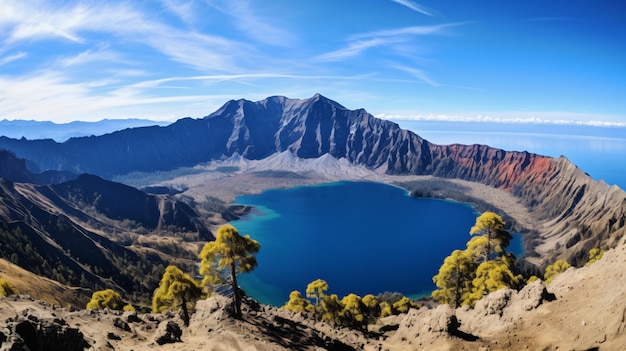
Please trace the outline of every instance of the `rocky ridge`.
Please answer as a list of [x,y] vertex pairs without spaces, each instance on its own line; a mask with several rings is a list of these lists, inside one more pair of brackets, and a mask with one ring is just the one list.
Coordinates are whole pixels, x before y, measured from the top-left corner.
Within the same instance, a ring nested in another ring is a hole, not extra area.
[[[0,330],[0,348],[22,350],[24,345],[32,349],[44,346],[51,351],[57,345],[63,345],[63,350],[192,350],[413,350],[417,349],[440,350],[561,350],[622,350],[626,340],[626,275],[623,268],[626,263],[626,243],[622,241],[599,261],[584,268],[572,268],[560,275],[548,285],[539,279],[519,291],[502,289],[488,295],[478,302],[474,309],[463,307],[454,310],[447,305],[410,310],[406,314],[384,318],[364,332],[343,328],[335,328],[297,313],[259,304],[247,298],[243,306],[244,316],[240,321],[231,317],[229,298],[217,295],[197,302],[189,327],[184,327],[179,317],[171,313],[159,315],[105,310],[97,311],[76,311],[37,301],[25,296],[16,296],[0,299],[0,319],[6,322]],[[610,283],[611,289],[601,288]],[[52,339],[57,344],[48,344]]]

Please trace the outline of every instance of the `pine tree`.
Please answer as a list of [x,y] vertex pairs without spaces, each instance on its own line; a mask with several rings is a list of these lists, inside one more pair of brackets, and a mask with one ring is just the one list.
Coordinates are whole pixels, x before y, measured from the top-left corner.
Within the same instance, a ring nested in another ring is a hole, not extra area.
[[471,252],[468,248],[467,250],[454,250],[451,255],[446,258],[438,273],[433,279],[434,283],[439,289],[432,292],[432,297],[441,303],[450,304],[456,308],[467,302],[472,291],[472,282],[475,276],[476,269],[478,265]]
[[323,298],[326,296],[325,293],[329,288],[327,282],[321,279],[318,279],[308,284],[306,290],[306,294],[307,298],[312,298],[316,302],[314,303],[315,319],[317,320],[320,313],[320,304]]
[[355,329],[362,329],[367,327],[366,308],[362,301],[361,297],[355,294],[351,293],[343,298],[341,301],[343,308],[339,315],[342,324]]
[[482,254],[482,263],[492,259],[493,252],[494,253],[500,254],[504,248],[508,247],[512,238],[511,234],[504,230],[505,224],[500,216],[492,212],[485,212],[476,219],[475,225],[471,228],[470,233],[472,235],[477,235],[486,237],[486,240],[484,250]]
[[183,272],[176,266],[171,265],[166,268],[158,288],[155,292],[153,297],[152,306],[153,313],[160,313],[167,309],[179,310],[185,326],[189,325],[189,314],[190,304],[193,305],[195,301],[202,297],[202,287],[190,276]]
[[253,270],[257,265],[255,254],[260,250],[260,244],[248,235],[242,236],[238,233],[237,229],[231,225],[224,225],[218,229],[216,240],[206,244],[199,255],[201,259],[200,274],[205,276],[203,284],[219,281],[224,270],[229,270],[230,280],[233,292],[233,308],[235,317],[241,318],[241,293],[237,283],[237,274],[249,272]]

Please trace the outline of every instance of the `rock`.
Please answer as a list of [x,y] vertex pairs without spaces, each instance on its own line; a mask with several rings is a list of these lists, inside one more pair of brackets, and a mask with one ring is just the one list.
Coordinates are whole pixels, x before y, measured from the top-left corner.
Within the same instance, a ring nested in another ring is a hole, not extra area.
[[143,321],[142,319],[138,317],[137,312],[126,312],[124,315],[128,323],[143,323]]
[[511,289],[500,289],[484,297],[476,303],[474,310],[475,314],[479,316],[484,315],[482,316],[495,315],[502,316],[504,312],[505,307],[509,304],[515,291]]
[[48,319],[40,319],[36,321],[25,319],[11,323],[8,327],[14,333],[7,338],[7,342],[2,344],[3,350],[35,350],[58,351],[81,351],[90,346],[86,341],[82,333],[79,329],[69,327],[64,320],[56,319],[52,320]]
[[122,330],[130,332],[131,330],[129,324],[122,320],[122,319],[118,317],[114,319],[113,324],[116,328],[122,329]]
[[529,311],[538,307],[545,301],[551,301],[555,299],[554,295],[549,293],[547,290],[546,285],[542,280],[537,280],[532,283],[527,285],[513,297],[511,304],[526,311]]
[[121,340],[122,338],[118,335],[112,332],[109,332],[107,335],[107,339],[114,340]]
[[156,332],[155,341],[157,344],[161,345],[169,343],[181,342],[182,330],[176,322],[172,321],[164,321],[159,324]]

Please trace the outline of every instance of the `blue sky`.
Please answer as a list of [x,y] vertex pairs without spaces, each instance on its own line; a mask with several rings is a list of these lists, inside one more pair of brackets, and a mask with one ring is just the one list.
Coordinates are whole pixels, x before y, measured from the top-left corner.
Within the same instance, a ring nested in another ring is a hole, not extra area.
[[75,120],[93,121],[105,118],[145,118],[161,120],[206,116],[230,99],[260,100],[272,94],[304,99],[318,92],[352,109],[363,108],[378,117],[400,119],[481,120],[529,122],[556,121],[626,125],[626,5],[619,1],[499,1],[438,1],[386,0],[354,1],[223,0],[189,1],[176,0],[114,1],[58,1],[0,0],[0,119],[27,119],[63,122]]

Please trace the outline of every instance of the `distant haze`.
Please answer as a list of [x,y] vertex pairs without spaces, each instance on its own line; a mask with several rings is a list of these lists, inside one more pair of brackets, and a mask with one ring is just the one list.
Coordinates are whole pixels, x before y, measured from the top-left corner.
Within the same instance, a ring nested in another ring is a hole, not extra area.
[[139,119],[116,119],[114,120],[106,119],[96,122],[87,122],[79,121],[59,124],[47,121],[47,122],[16,120],[12,121],[8,120],[0,120],[0,136],[5,136],[18,139],[23,137],[30,140],[39,139],[52,139],[58,142],[62,142],[74,137],[92,136],[97,136],[128,128],[170,124],[167,122],[161,122]]

